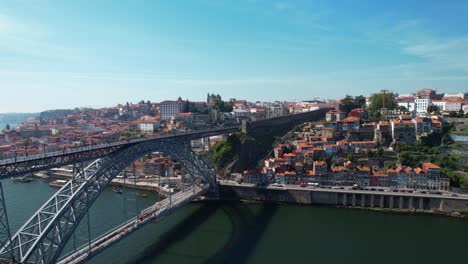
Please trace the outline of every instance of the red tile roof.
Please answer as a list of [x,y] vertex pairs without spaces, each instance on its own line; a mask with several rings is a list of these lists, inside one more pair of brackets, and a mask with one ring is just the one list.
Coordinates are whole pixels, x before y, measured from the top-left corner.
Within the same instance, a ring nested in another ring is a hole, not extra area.
[[386,174],[382,172],[375,172],[374,170],[373,175],[373,176],[378,177],[388,177],[388,174]]
[[345,123],[351,123],[358,122],[360,119],[357,117],[351,116],[346,118],[342,121]]
[[423,163],[423,168],[436,169],[440,169],[440,167],[432,163]]

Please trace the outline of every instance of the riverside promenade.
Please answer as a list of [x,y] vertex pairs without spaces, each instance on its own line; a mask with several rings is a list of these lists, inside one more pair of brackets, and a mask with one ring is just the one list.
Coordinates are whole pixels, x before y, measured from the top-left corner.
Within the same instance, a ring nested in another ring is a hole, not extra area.
[[344,189],[328,188],[319,188],[301,187],[296,185],[270,186],[261,187],[251,184],[240,184],[230,181],[220,181],[220,198],[228,200],[243,200],[267,202],[293,203],[307,205],[322,205],[381,209],[397,211],[436,213],[458,216],[468,216],[468,195],[445,192],[438,194],[428,193],[430,192],[422,193],[395,192],[387,190],[377,191]]

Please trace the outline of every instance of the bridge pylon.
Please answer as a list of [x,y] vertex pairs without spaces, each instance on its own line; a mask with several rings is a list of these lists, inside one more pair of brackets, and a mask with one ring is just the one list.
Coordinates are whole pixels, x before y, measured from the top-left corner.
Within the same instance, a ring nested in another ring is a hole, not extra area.
[[11,233],[8,219],[7,210],[4,195],[2,183],[0,181],[0,248],[3,248],[8,245],[10,250],[9,253],[3,256],[0,256],[0,263],[14,263],[15,261],[13,253],[13,246],[11,237]]

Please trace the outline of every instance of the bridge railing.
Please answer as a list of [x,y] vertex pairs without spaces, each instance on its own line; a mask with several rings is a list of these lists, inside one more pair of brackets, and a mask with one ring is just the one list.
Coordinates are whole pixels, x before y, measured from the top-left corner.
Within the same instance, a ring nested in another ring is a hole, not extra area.
[[[109,231],[93,239],[92,243],[93,245],[96,241],[100,241],[105,239],[112,235],[117,231],[121,230],[130,223],[133,223],[139,219],[136,217],[134,217],[116,227]],[[64,260],[69,258],[78,253],[84,252],[88,251],[89,247],[89,243],[85,243],[77,248],[72,252],[66,254],[61,258]]]
[[[83,258],[88,259],[113,244],[119,241],[128,235],[138,230],[147,224],[153,221],[157,221],[170,214],[172,210],[180,207],[197,198],[198,196],[203,194],[209,188],[206,185],[197,191],[195,185],[185,190],[174,194],[172,198],[172,202],[170,202],[171,198],[167,198],[153,205],[142,211],[138,217],[134,217],[128,220],[124,223],[101,235],[89,243],[82,245],[72,252],[64,255],[58,263],[60,264],[77,263],[81,263]],[[139,219],[143,215],[147,216],[142,220]],[[124,229],[129,229],[123,233],[122,233]]]

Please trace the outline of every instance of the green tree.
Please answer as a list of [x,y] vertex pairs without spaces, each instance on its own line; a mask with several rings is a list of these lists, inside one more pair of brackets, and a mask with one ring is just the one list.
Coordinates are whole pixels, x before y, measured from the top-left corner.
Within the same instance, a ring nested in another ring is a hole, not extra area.
[[370,96],[370,104],[369,109],[372,111],[377,111],[381,109],[382,108],[392,109],[396,109],[398,106],[397,101],[396,103],[396,98],[395,94],[391,93],[376,93]]
[[431,105],[427,108],[427,112],[430,113],[432,113],[438,111],[440,111],[439,107],[435,105]]
[[380,159],[383,158],[384,154],[384,149],[382,148],[378,148],[377,153],[377,154]]
[[398,106],[397,109],[398,110],[401,112],[409,112],[407,108],[404,106]]
[[356,104],[360,107],[358,108],[364,108],[366,105],[366,97],[362,95],[358,95],[360,96],[356,96],[355,99]]
[[340,109],[341,110],[347,113],[351,112],[351,110],[358,108],[362,108],[364,107],[366,102],[366,98],[365,97],[361,95],[356,97],[353,97],[347,94],[345,98],[341,100]]
[[232,112],[233,110],[233,105],[220,100],[221,101],[216,101],[215,108],[216,109],[220,112]]
[[348,154],[347,156],[347,160],[353,162],[354,162],[354,156],[352,154]]
[[242,135],[238,133],[230,135],[226,141],[221,141],[215,144],[213,150],[213,154],[212,159],[214,163],[217,168],[221,168],[234,158],[236,154],[239,150],[241,145],[242,140],[244,139]]
[[367,149],[366,154],[368,158],[372,158],[374,155],[373,151],[371,149]]

